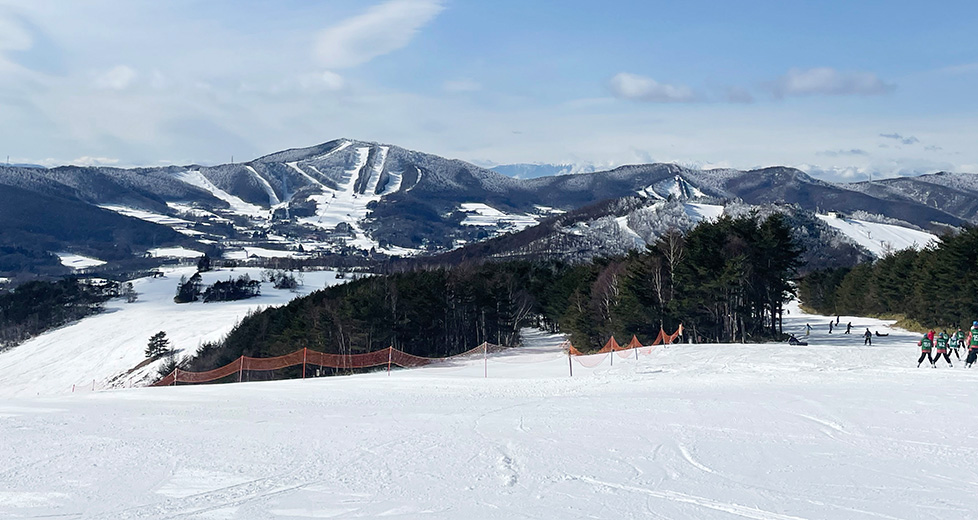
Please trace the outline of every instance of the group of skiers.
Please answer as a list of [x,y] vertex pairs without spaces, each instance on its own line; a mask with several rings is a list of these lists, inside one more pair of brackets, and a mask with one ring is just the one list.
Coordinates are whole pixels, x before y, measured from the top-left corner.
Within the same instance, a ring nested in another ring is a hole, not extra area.
[[[960,360],[959,348],[967,347],[967,352],[965,360],[965,366],[970,368],[978,358],[978,321],[974,321],[969,332],[965,333],[961,328],[949,335],[946,330],[939,333],[931,330],[921,338],[917,345],[921,347],[922,354],[918,360],[918,368],[924,359],[928,360],[932,367],[936,368],[936,363],[943,357],[949,366],[953,367],[949,354],[953,352],[957,359]],[[936,355],[932,358],[932,352]]]

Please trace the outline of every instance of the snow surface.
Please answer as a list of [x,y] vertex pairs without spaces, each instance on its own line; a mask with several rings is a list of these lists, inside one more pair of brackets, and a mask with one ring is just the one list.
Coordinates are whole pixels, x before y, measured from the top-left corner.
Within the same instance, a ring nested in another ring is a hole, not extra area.
[[929,233],[890,224],[877,223],[818,214],[817,217],[828,225],[840,231],[856,243],[865,248],[878,257],[886,254],[887,250],[896,251],[911,248],[923,248],[939,240],[937,236]]
[[282,250],[278,250],[249,246],[243,246],[240,250],[224,252],[224,258],[240,260],[246,260],[253,256],[263,258],[289,258],[299,256],[305,256],[305,253],[301,253],[297,251]]
[[101,260],[80,255],[68,253],[55,253],[59,258],[62,265],[78,270],[105,264],[106,262]]
[[514,231],[518,231],[534,225],[538,224],[538,219],[532,215],[516,214],[512,214],[506,213],[483,203],[462,203],[459,210],[467,214],[466,218],[461,222],[462,225],[506,228]]
[[215,196],[215,197],[228,203],[232,211],[241,215],[258,218],[268,218],[270,214],[269,210],[264,209],[259,206],[246,202],[236,196],[230,194],[219,188],[201,174],[199,170],[189,170],[176,175],[177,178],[182,181],[205,190]]
[[127,216],[167,226],[187,226],[193,223],[186,220],[157,213],[141,209],[115,205],[100,205],[99,207]]
[[170,247],[166,248],[154,248],[147,251],[153,257],[189,258],[198,258],[204,255],[204,252],[197,251],[182,247]]
[[[263,283],[260,297],[231,302],[175,304],[173,299],[180,276],[190,276],[197,270],[193,267],[162,270],[166,276],[159,278],[134,279],[133,284],[139,299],[131,304],[119,299],[108,301],[105,312],[43,334],[0,354],[0,397],[69,394],[74,384],[77,390],[96,388],[137,384],[155,372],[159,362],[125,374],[146,359],[144,353],[149,337],[159,331],[165,331],[173,346],[183,356],[192,355],[201,343],[218,340],[251,310],[261,307],[282,305],[298,296],[326,286],[344,282],[335,278],[335,271],[302,272],[304,284],[296,293],[274,289],[270,283]],[[261,269],[253,268],[220,269],[202,274],[204,284],[248,274],[252,279],[261,279]],[[0,519],[4,516],[0,498]]]
[[724,206],[720,205],[716,205],[693,203],[684,203],[684,209],[687,215],[695,222],[716,220],[724,213]]
[[[972,519],[978,517],[977,416],[973,399],[978,370],[915,368],[917,337],[879,320],[842,316],[841,323],[853,322],[855,334],[827,334],[828,317],[804,315],[794,306],[786,319],[787,330],[803,335],[805,322],[814,326],[809,346],[717,344],[659,346],[647,354],[585,359],[594,369],[573,362],[573,378],[558,339],[534,332],[523,349],[445,366],[352,376],[272,382],[128,389],[37,398],[16,397],[0,400],[0,517],[99,519],[174,518],[201,519],[394,518],[616,518],[793,520],[802,519]],[[111,362],[112,350],[102,341],[88,341],[84,354],[66,339],[46,346],[64,353],[48,370],[87,371],[86,357]],[[860,334],[867,327],[889,334],[864,348]],[[7,364],[0,387],[9,387],[21,364]],[[49,374],[15,384],[46,388]],[[31,356],[23,365],[45,366]]]

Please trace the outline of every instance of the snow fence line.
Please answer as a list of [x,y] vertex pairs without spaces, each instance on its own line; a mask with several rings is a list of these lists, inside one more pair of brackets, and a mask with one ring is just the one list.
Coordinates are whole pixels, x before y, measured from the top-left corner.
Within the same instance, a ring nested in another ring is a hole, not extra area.
[[[360,354],[330,354],[304,348],[282,356],[263,358],[243,356],[225,366],[202,372],[187,371],[177,368],[151,386],[169,386],[179,384],[194,384],[210,382],[237,374],[237,382],[243,382],[245,372],[277,370],[302,365],[302,378],[306,377],[307,368],[310,364],[321,368],[350,369],[372,368],[386,365],[389,374],[393,366],[413,368],[465,358],[481,353],[484,360],[484,377],[488,377],[488,352],[502,352],[506,347],[485,342],[477,347],[456,355],[439,358],[416,356],[390,346],[384,349]],[[606,357],[616,352],[623,357],[629,357],[634,350],[636,360],[640,352],[647,354],[657,345],[671,343],[682,334],[684,326],[680,325],[676,332],[670,335],[661,330],[651,345],[642,345],[635,335],[626,346],[619,346],[613,335],[601,350],[593,354],[583,354],[568,341],[560,345],[561,350],[567,350],[570,376],[573,376],[572,359],[576,357],[581,365],[590,368],[600,365]]]

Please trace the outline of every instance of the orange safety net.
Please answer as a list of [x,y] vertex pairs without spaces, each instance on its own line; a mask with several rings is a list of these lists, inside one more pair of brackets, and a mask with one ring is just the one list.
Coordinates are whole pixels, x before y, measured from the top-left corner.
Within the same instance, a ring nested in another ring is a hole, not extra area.
[[625,347],[620,346],[613,335],[601,349],[596,352],[589,354],[583,353],[568,343],[568,349],[571,356],[583,356],[618,352],[620,357],[626,357],[631,355],[631,350],[638,349],[640,353],[647,353],[651,352],[653,346],[663,344],[672,344],[683,332],[683,325],[680,324],[676,331],[672,334],[667,334],[661,329],[655,340],[649,345],[642,345],[635,335]]
[[186,383],[203,383],[213,381],[246,371],[261,371],[276,370],[301,365],[310,365],[341,369],[354,369],[384,366],[395,366],[407,368],[419,367],[477,354],[488,355],[488,353],[502,351],[504,347],[488,343],[484,343],[474,348],[456,355],[440,358],[431,358],[413,355],[391,347],[371,352],[345,355],[325,353],[307,349],[303,349],[281,356],[266,358],[258,358],[243,356],[225,366],[203,372],[194,372],[178,369],[150,386],[165,386]]

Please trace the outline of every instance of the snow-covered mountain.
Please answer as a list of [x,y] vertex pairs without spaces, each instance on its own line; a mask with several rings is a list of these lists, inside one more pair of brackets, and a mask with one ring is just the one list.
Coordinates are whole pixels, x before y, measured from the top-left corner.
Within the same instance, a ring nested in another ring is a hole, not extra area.
[[[0,206],[0,276],[16,275],[44,265],[44,273],[55,274],[63,267],[56,253],[77,254],[114,265],[122,258],[139,258],[151,250],[209,252],[235,258],[258,256],[364,255],[371,251],[399,257],[437,253],[531,227],[567,212],[622,198],[637,197],[645,201],[687,200],[716,205],[744,204],[752,206],[787,204],[809,213],[834,211],[849,215],[861,211],[932,232],[978,220],[978,183],[974,175],[946,174],[876,183],[840,185],[819,181],[793,168],[775,167],[756,170],[693,170],[670,164],[631,165],[607,171],[517,179],[458,160],[448,159],[391,145],[339,138],[316,146],[281,151],[246,162],[211,166],[177,166],[135,169],[67,167],[49,169],[0,167],[0,197],[10,202]],[[634,242],[633,232],[642,237],[641,227],[662,227],[631,217],[614,226],[596,225],[599,234],[620,228],[622,244]],[[651,222],[660,210],[645,210],[645,221]],[[97,227],[109,234],[97,237],[87,229]]]

